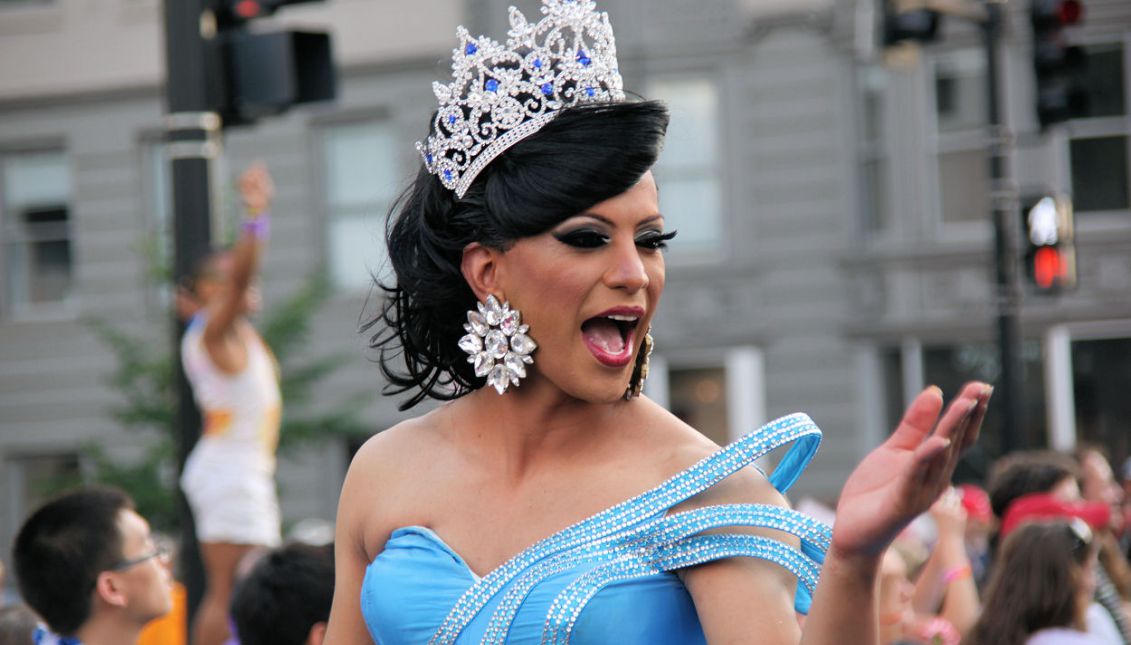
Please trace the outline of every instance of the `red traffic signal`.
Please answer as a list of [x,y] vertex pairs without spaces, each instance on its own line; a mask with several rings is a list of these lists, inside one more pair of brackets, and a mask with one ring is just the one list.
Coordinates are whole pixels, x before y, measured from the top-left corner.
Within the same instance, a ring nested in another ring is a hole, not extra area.
[[1083,4],[1078,0],[1032,0],[1031,9],[1031,21],[1036,29],[1069,26],[1079,23],[1083,17]]
[[232,11],[234,15],[241,19],[248,20],[255,18],[261,15],[264,10],[262,4],[257,0],[238,0],[232,7]]
[[1065,196],[1042,195],[1025,200],[1022,215],[1027,251],[1025,255],[1026,275],[1038,293],[1052,293],[1074,287],[1076,283],[1076,265],[1074,241],[1074,227],[1071,201]]
[[1089,96],[1084,81],[1087,57],[1083,49],[1070,43],[1066,37],[1064,28],[1079,23],[1083,16],[1083,6],[1079,0],[1031,0],[1030,16],[1033,29],[1032,60],[1036,77],[1035,98],[1037,118],[1042,128],[1073,118],[1087,116]]

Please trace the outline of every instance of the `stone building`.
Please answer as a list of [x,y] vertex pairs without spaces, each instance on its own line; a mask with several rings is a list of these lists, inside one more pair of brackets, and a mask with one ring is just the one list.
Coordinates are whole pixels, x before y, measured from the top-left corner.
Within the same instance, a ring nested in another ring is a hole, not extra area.
[[[831,500],[854,463],[889,432],[905,399],[931,381],[952,393],[965,378],[996,378],[991,230],[984,144],[985,67],[976,27],[945,19],[939,43],[885,54],[875,48],[875,8],[866,0],[604,0],[616,33],[627,88],[669,102],[675,119],[658,169],[668,227],[682,231],[667,255],[668,286],[656,325],[657,348],[648,392],[721,443],[783,413],[805,410],[825,429],[825,445],[797,491]],[[0,0],[0,482],[0,553],[32,504],[43,479],[82,468],[85,444],[99,441],[126,459],[137,452],[137,438],[114,425],[105,412],[118,396],[106,382],[114,358],[91,332],[87,320],[98,317],[151,342],[169,337],[163,292],[152,280],[144,243],[160,238],[171,217],[162,136],[164,70],[159,0]],[[336,0],[288,7],[272,22],[327,26],[333,34],[340,78],[338,100],[228,131],[217,173],[217,203],[232,204],[231,176],[254,158],[268,162],[280,187],[263,279],[268,308],[320,269],[329,272],[335,293],[316,319],[310,355],[340,353],[349,357],[320,390],[322,401],[360,390],[374,393],[362,416],[375,433],[405,417],[394,400],[378,395],[382,381],[356,329],[370,293],[370,271],[381,272],[384,213],[420,163],[412,144],[423,136],[433,100],[430,83],[446,76],[456,25],[502,38],[507,3],[496,0]],[[1041,133],[1035,121],[1027,2],[1011,2],[1003,54],[1005,103],[1016,146],[1011,166],[1021,194],[1052,189],[1075,195],[1079,288],[1056,298],[1026,297],[1021,316],[1025,341],[1027,429],[1033,443],[1068,447],[1079,437],[1104,442],[1120,457],[1127,456],[1131,400],[1119,394],[1131,381],[1131,199],[1129,190],[1131,4],[1118,0],[1086,0],[1086,21],[1071,35],[1089,49],[1093,115]],[[279,477],[286,519],[332,518],[341,480],[356,441],[335,440],[284,458]],[[985,453],[995,452],[1000,419],[989,419]],[[515,2],[534,16],[538,1]]]

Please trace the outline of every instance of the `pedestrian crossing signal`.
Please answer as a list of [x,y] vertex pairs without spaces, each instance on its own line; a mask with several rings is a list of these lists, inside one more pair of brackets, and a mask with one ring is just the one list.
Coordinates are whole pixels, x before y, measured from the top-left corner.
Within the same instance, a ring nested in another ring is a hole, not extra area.
[[1076,286],[1076,265],[1072,201],[1064,195],[1041,195],[1023,201],[1022,211],[1027,251],[1025,255],[1026,273],[1028,280],[1038,293],[1053,294]]

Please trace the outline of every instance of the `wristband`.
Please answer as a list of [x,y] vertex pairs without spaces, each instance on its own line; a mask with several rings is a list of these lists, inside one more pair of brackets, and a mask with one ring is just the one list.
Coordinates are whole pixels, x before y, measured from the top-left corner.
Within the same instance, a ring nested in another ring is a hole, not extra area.
[[972,576],[972,570],[969,564],[965,564],[947,570],[944,574],[942,578],[944,585],[948,585],[953,582]]
[[243,220],[241,224],[241,231],[259,241],[265,240],[269,237],[270,229],[270,222],[268,213],[265,211],[255,217]]

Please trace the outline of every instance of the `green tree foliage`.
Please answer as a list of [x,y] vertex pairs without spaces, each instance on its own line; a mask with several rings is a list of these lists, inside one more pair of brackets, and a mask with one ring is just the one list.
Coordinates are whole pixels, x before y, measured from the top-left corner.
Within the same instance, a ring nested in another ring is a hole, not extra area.
[[[119,393],[119,401],[106,411],[115,422],[137,436],[141,452],[134,460],[113,459],[102,446],[91,444],[84,448],[83,480],[118,486],[132,493],[140,511],[158,530],[171,531],[177,527],[175,426],[176,396],[173,363],[168,342],[145,342],[103,320],[88,320],[89,327],[115,357],[116,365],[106,382]],[[281,454],[293,453],[299,448],[345,436],[362,436],[369,431],[359,418],[368,393],[361,390],[343,395],[331,404],[315,404],[312,397],[316,386],[349,358],[341,354],[305,357],[299,351],[309,340],[313,315],[332,293],[324,276],[316,275],[287,299],[265,313],[258,327],[280,363],[284,408],[279,447]],[[57,482],[55,488],[75,482]]]

